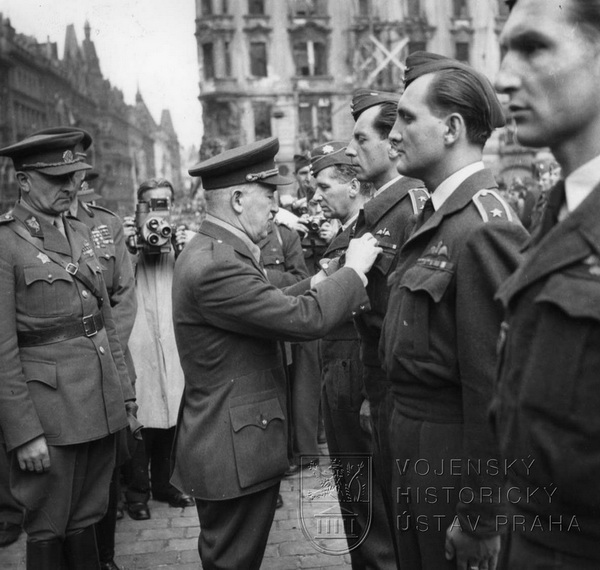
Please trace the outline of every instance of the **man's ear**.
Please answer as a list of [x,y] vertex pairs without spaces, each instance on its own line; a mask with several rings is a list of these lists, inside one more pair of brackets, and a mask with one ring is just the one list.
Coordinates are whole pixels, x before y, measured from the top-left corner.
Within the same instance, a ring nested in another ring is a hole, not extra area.
[[15,175],[18,184],[21,192],[25,192],[26,193],[30,191],[30,180],[28,175],[22,171],[18,171]]
[[243,192],[240,190],[234,190],[231,196],[231,207],[237,214],[241,214],[243,211]]
[[351,198],[355,198],[358,194],[360,191],[360,182],[355,178],[353,178],[349,183],[349,195]]
[[446,132],[444,136],[444,143],[448,145],[454,144],[460,137],[463,132],[466,132],[466,128],[463,117],[457,113],[452,113],[447,117],[445,121],[446,125]]

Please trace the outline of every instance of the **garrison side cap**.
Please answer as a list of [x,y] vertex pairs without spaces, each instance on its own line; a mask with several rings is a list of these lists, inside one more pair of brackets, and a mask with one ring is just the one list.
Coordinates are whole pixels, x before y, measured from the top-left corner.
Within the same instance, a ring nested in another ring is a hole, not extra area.
[[371,107],[385,103],[392,103],[397,105],[401,94],[390,92],[379,91],[366,88],[361,88],[354,91],[350,107],[352,116],[356,122],[362,112]]
[[337,165],[345,165],[352,166],[352,162],[351,157],[347,156],[345,152],[347,146],[347,142],[337,141],[330,141],[314,148],[311,152],[311,173],[313,177],[321,171],[330,166]]
[[89,164],[85,163],[82,155],[77,153],[77,149],[81,147],[81,142],[84,136],[81,132],[72,131],[68,133],[56,134],[42,134],[32,135],[17,143],[0,149],[0,155],[11,158],[16,171],[30,171],[34,170],[50,176],[60,176],[74,172],[93,168]]
[[293,158],[294,158],[294,170],[296,174],[300,169],[310,165],[311,161],[310,153],[306,152],[301,154],[295,154]]
[[218,155],[197,164],[188,171],[191,176],[201,176],[203,188],[208,191],[221,188],[254,182],[272,186],[285,185],[293,183],[291,179],[281,176],[273,159],[279,150],[279,142],[277,138],[272,137],[225,151]]
[[443,70],[461,70],[465,72],[484,103],[485,102],[489,116],[488,121],[492,130],[506,125],[506,121],[503,109],[497,97],[495,90],[487,77],[467,64],[435,53],[419,51],[411,54],[407,57],[404,82],[406,88],[416,79],[426,74],[433,73]]

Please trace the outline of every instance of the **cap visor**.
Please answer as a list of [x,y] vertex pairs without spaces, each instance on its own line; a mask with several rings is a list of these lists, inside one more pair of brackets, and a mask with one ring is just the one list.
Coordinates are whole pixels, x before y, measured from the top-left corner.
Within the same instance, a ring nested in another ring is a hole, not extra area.
[[81,162],[61,165],[42,168],[36,168],[37,171],[50,176],[60,176],[74,172],[91,169],[93,167],[87,163]]
[[258,180],[257,182],[264,184],[279,186],[280,185],[288,185],[293,183],[292,179],[277,174],[272,176]]

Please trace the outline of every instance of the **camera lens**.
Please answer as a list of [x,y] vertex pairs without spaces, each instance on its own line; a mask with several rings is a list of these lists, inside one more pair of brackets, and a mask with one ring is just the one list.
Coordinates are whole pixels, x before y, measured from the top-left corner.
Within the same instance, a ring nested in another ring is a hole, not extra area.
[[147,223],[147,227],[152,231],[156,231],[158,229],[159,225],[159,221],[155,218],[151,218]]
[[170,237],[172,232],[172,230],[170,226],[163,226],[160,231],[161,235],[166,238]]
[[155,234],[151,234],[148,238],[147,240],[150,245],[157,245],[160,240],[159,236]]

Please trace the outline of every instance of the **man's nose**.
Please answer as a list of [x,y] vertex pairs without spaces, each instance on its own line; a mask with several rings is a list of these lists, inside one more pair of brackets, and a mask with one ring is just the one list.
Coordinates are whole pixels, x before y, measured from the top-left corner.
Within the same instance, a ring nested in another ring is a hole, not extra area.
[[389,141],[392,143],[397,143],[401,142],[402,138],[402,137],[399,126],[397,121],[396,121],[393,126],[388,136]]
[[353,142],[350,142],[346,148],[345,153],[348,156],[352,157],[356,156],[356,153],[353,146]]
[[517,89],[520,85],[520,80],[514,69],[514,64],[512,56],[510,54],[506,54],[503,59],[495,80],[494,85],[497,92],[503,94],[509,94]]

